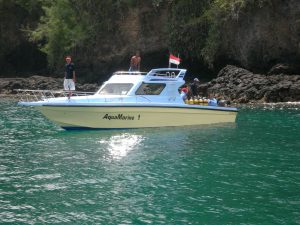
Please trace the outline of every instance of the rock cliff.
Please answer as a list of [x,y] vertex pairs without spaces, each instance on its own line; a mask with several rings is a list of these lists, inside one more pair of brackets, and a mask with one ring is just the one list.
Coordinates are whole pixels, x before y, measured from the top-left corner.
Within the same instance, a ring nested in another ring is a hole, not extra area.
[[[221,29],[222,37],[222,46],[221,55],[228,61],[234,62],[243,67],[255,71],[266,72],[273,66],[278,63],[285,63],[298,64],[300,61],[300,0],[271,0],[261,6],[257,3],[256,7],[249,6],[239,11],[234,12],[232,17],[224,23],[226,25]],[[298,75],[300,71],[298,67]]]
[[168,41],[166,27],[167,24],[168,8],[155,8],[150,1],[148,2],[142,2],[135,7],[125,8],[120,17],[114,18],[116,25],[113,36],[112,33],[105,36],[96,38],[97,40],[91,51],[86,51],[86,49],[82,48],[76,57],[79,66],[78,69],[83,74],[92,74],[92,80],[96,80],[98,79],[105,80],[114,72],[118,70],[128,70],[131,56],[138,50],[141,54],[142,59],[141,64],[141,70],[146,71],[155,67],[164,67],[168,65]]
[[[136,0],[133,6],[126,5],[121,7],[119,12],[115,14],[111,13],[107,15],[109,18],[107,26],[112,26],[108,32],[102,30],[101,34],[96,32],[89,35],[87,41],[81,43],[73,49],[71,53],[74,57],[74,61],[77,66],[78,77],[87,81],[103,81],[115,70],[127,70],[130,57],[137,49],[141,51],[142,59],[142,71],[155,67],[167,66],[169,50],[178,52],[183,60],[181,65],[191,71],[198,74],[209,67],[205,63],[204,56],[199,53],[206,44],[216,45],[218,43],[212,43],[208,36],[213,32],[214,41],[219,41],[217,51],[212,63],[216,66],[212,74],[216,74],[220,69],[228,64],[233,64],[258,73],[267,73],[275,64],[282,63],[291,65],[294,69],[289,73],[300,74],[300,69],[296,65],[300,63],[300,0],[269,0],[251,1],[247,0],[231,1],[219,1],[231,6],[221,14],[210,14],[212,23],[199,22],[205,15],[205,9],[213,8],[215,1],[170,1],[140,1]],[[39,42],[29,43],[25,30],[34,28],[44,13],[40,11],[45,1],[29,1],[33,5],[30,10],[26,9],[27,4],[11,0],[13,1],[0,1],[0,72],[3,76],[14,75],[24,76],[24,72],[28,75],[43,71],[46,60],[44,53],[37,50],[39,46],[47,42],[46,38]],[[94,14],[91,21],[97,21],[99,9],[91,9],[92,1],[72,1],[72,6],[88,3],[86,14],[91,10]],[[62,56],[57,59],[59,65],[64,63]],[[175,42],[171,42],[171,34],[177,38]],[[56,71],[57,76],[61,77],[61,71]],[[216,22],[220,26],[212,27]],[[187,53],[179,50],[188,49]],[[58,49],[63,47],[58,45]]]

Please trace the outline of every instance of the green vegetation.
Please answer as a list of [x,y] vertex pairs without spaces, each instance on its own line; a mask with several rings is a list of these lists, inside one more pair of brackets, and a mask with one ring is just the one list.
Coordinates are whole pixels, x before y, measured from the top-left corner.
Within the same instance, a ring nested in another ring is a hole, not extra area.
[[216,59],[218,58],[221,51],[222,39],[222,28],[228,19],[234,20],[238,20],[241,13],[246,10],[250,10],[253,8],[262,7],[267,4],[271,4],[271,0],[205,0],[201,1],[195,0],[178,0],[173,2],[170,23],[171,25],[169,29],[170,36],[169,39],[171,48],[188,58],[200,59],[206,63],[212,68]]
[[109,1],[87,1],[65,0],[53,0],[53,1],[45,3],[44,8],[45,14],[41,19],[36,29],[30,33],[31,40],[42,43],[41,48],[48,56],[49,63],[50,67],[57,67],[63,57],[68,54],[74,54],[79,49],[84,47],[88,50],[95,44],[98,38],[112,31],[114,22],[112,15],[116,15],[113,11],[114,5]]
[[[167,25],[162,24],[167,34],[168,47],[175,54],[179,53],[182,58],[201,61],[212,67],[222,51],[222,29],[228,20],[237,20],[244,11],[262,7],[273,2],[269,0],[155,0],[147,2],[139,0],[44,0],[0,0],[0,65],[6,66],[5,62],[21,44],[29,41],[47,55],[49,68],[56,69],[61,68],[61,62],[66,54],[80,55],[82,61],[87,61],[91,54],[96,51],[95,49],[101,42],[101,55],[111,51],[111,40],[120,45],[124,44],[122,38],[118,34],[124,17],[129,15],[136,8],[142,9],[147,4],[153,7],[153,11],[159,12],[160,9],[165,9],[164,13],[169,13],[168,17]],[[143,24],[141,33],[148,25]],[[152,14],[145,17],[151,19]],[[147,23],[145,18],[142,22]]]
[[[39,45],[41,50],[47,54],[50,68],[59,68],[63,56],[70,54],[75,55],[80,52],[81,56],[90,57],[86,54],[94,51],[96,46],[100,43],[104,46],[109,46],[109,43],[113,37],[117,43],[118,41],[116,37],[119,31],[119,22],[123,20],[128,10],[143,4],[142,1],[134,0],[109,0],[105,1],[101,0],[96,0],[92,1],[88,0],[58,0],[48,1],[44,0],[43,3],[44,16],[42,16],[36,28],[29,33],[30,40]],[[162,1],[160,0],[155,0],[151,3],[155,6],[159,6]]]

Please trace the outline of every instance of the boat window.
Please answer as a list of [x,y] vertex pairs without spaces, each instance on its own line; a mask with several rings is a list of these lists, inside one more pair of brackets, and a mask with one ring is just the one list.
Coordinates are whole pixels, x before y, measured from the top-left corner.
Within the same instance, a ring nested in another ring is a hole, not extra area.
[[131,83],[107,83],[99,92],[100,95],[126,95],[132,87],[134,85]]
[[135,94],[138,95],[159,95],[165,87],[167,85],[163,83],[142,83],[142,84],[138,89]]

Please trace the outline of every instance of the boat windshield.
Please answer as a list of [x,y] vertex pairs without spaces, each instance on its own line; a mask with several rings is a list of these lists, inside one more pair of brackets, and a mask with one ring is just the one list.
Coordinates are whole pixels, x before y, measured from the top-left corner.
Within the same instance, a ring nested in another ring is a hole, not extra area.
[[127,95],[127,94],[132,87],[134,85],[131,83],[107,83],[99,92],[100,95]]
[[160,95],[160,94],[163,90],[165,88],[166,84],[162,83],[142,83],[141,85],[136,92],[136,95]]

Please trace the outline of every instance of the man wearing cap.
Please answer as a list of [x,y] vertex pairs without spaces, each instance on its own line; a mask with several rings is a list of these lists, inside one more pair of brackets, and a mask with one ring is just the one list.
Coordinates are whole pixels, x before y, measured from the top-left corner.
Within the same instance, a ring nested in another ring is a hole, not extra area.
[[198,87],[198,86],[200,83],[198,78],[194,78],[193,82],[190,84],[190,88],[191,94],[192,97],[196,96],[198,93],[198,89],[197,91]]
[[183,86],[180,91],[180,95],[184,101],[185,99],[186,101],[188,93],[188,89],[186,85],[183,85]]
[[68,98],[69,100],[72,94],[72,90],[73,92],[75,89],[75,83],[76,79],[75,72],[75,68],[74,63],[71,62],[71,58],[72,57],[68,56],[66,58],[65,72],[64,83],[64,90],[69,91]]

